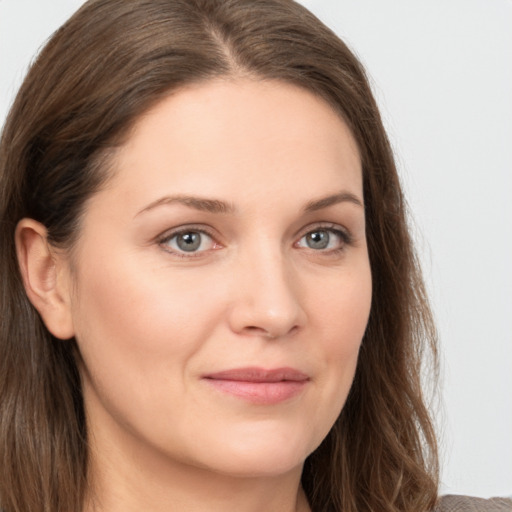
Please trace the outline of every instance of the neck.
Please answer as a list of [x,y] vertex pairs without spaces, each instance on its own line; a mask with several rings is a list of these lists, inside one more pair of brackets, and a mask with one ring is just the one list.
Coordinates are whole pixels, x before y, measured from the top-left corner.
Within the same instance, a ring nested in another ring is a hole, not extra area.
[[[85,512],[139,512],[144,509],[153,512],[197,512],[206,510],[213,512],[304,512],[310,511],[306,497],[300,485],[301,467],[295,468],[287,473],[278,475],[231,475],[169,459],[163,454],[146,450],[144,454],[133,445],[127,450],[123,449],[122,443],[109,447],[92,439],[89,465],[90,491],[86,501]],[[128,447],[124,442],[124,449]]]

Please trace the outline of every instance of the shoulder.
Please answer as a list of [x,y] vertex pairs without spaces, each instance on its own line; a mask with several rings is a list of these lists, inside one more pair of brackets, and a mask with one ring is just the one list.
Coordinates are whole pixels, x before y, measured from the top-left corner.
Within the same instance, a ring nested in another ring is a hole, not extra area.
[[512,512],[512,499],[502,498],[496,498],[486,499],[455,495],[448,495],[442,497],[433,512]]

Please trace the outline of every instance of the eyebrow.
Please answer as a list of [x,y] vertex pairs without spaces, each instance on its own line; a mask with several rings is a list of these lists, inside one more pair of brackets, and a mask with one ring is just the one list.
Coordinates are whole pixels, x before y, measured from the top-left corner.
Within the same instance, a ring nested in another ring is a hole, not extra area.
[[231,204],[220,200],[184,195],[177,195],[173,196],[167,196],[159,199],[151,203],[136,214],[138,215],[163,205],[180,204],[190,207],[197,210],[204,211],[216,214],[225,213],[232,213],[235,211],[235,207]]
[[363,203],[356,195],[349,192],[344,191],[337,194],[335,194],[316,200],[314,200],[308,203],[307,204],[304,209],[305,212],[312,212],[320,210],[341,203],[345,202],[349,202],[358,206],[364,209]]
[[[222,214],[233,213],[237,210],[234,205],[224,201],[216,199],[185,195],[175,195],[173,196],[165,196],[151,203],[136,214],[137,216],[143,213],[154,209],[162,205],[181,204],[200,211],[204,211],[215,214]],[[344,191],[339,193],[308,202],[304,208],[304,212],[314,212],[341,203],[348,202],[363,208],[363,203],[356,195],[349,192]]]

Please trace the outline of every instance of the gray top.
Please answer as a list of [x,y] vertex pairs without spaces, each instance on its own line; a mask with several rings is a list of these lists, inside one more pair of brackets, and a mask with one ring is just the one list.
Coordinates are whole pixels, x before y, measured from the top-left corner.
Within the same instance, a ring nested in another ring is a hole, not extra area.
[[441,498],[439,503],[433,512],[512,512],[512,499],[506,498],[496,498],[486,499],[455,495],[448,495]]

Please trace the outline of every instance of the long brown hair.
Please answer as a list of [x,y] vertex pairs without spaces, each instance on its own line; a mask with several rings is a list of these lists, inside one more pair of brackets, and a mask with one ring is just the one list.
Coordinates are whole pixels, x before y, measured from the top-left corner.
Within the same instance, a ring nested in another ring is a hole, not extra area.
[[54,34],[29,71],[7,119],[0,147],[0,507],[7,512],[80,512],[87,487],[87,436],[74,340],[60,341],[49,333],[24,292],[15,253],[14,230],[20,219],[28,216],[46,225],[50,243],[70,249],[76,238],[86,200],[108,179],[108,156],[127,136],[135,121],[154,104],[181,86],[222,76],[243,76],[266,80],[280,80],[303,87],[326,100],[347,122],[358,144],[362,160],[368,243],[373,282],[373,302],[353,385],[343,411],[324,442],[305,462],[302,483],[314,511],[362,512],[423,511],[430,509],[436,501],[438,468],[435,437],[421,388],[422,359],[427,351],[435,369],[435,332],[407,225],[406,210],[390,146],[362,66],[342,41],[303,7],[291,0],[90,0]]

